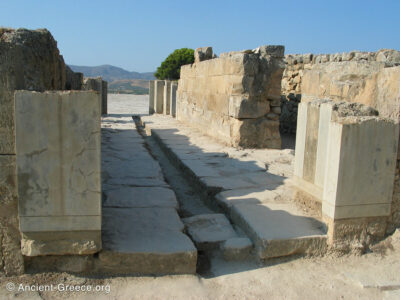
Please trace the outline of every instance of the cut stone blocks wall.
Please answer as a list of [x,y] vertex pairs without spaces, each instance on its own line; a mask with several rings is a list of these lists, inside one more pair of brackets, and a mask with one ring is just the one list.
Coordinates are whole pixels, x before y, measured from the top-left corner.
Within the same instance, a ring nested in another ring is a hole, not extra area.
[[82,90],[86,90],[87,91],[91,90],[99,92],[98,94],[101,100],[100,104],[101,108],[101,114],[107,114],[107,82],[103,81],[101,77],[97,77],[95,78],[85,78],[83,84]]
[[181,73],[177,93],[177,119],[185,122],[189,122],[204,132],[230,145],[235,146],[265,148],[281,148],[281,142],[279,133],[280,87],[283,70],[283,46],[263,46],[256,49],[238,52],[223,53],[220,57],[197,62],[191,65],[181,66]]
[[[299,103],[306,96],[314,96],[314,99],[323,98],[328,98],[334,100],[342,100],[367,104],[379,110],[382,116],[389,116],[382,110],[393,94],[390,89],[383,87],[381,91],[388,91],[384,97],[378,93],[374,95],[375,83],[372,82],[376,79],[374,69],[378,65],[386,70],[380,73],[391,73],[392,67],[400,65],[400,51],[383,49],[376,52],[359,52],[355,51],[347,53],[325,54],[316,55],[312,54],[290,54],[285,56],[286,65],[282,81],[282,112],[280,120],[281,127],[281,131],[286,132],[296,132],[297,107]],[[390,82],[394,82],[388,74],[379,80],[386,80],[386,85],[389,86]],[[314,73],[318,71],[320,75],[316,75],[312,78],[306,74],[312,71]],[[358,93],[360,97],[355,97]]]
[[20,228],[22,235],[22,253],[27,256],[76,254],[90,254],[101,250],[101,226],[100,141],[100,100],[99,93],[90,91],[84,92],[46,92],[42,93],[23,91],[17,91],[15,95],[15,106],[18,194]]
[[378,111],[359,103],[337,102],[326,100],[316,100],[311,102],[300,104],[297,131],[294,177],[295,187],[295,200],[305,203],[312,207],[318,207],[317,203],[324,219],[329,226],[329,236],[331,245],[344,240],[348,243],[353,239],[368,242],[368,236],[381,237],[385,234],[390,219],[394,177],[397,159],[397,152],[399,131],[397,122],[390,119],[377,117]]
[[66,83],[66,69],[64,61],[57,48],[57,44],[50,32],[44,29],[36,30],[0,28],[0,149],[0,212],[0,258],[0,273],[4,271],[7,275],[20,274],[24,269],[20,241],[21,237],[19,229],[17,202],[15,152],[16,154],[14,130],[14,91],[20,89],[40,91],[49,90],[64,90]]

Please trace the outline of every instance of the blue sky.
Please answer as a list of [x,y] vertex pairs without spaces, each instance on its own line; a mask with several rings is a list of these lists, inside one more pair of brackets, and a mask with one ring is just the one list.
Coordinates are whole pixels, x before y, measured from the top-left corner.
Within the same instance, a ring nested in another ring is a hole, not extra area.
[[195,48],[205,46],[213,46],[215,53],[255,48],[260,45],[271,44],[283,44],[286,48],[286,53],[331,53],[355,50],[372,51],[382,48],[400,49],[400,0],[327,1],[323,0],[279,1],[234,1],[207,1],[181,1],[169,0],[165,1],[89,0],[70,0],[66,1],[54,0],[0,0],[0,26],[49,29],[57,41],[60,50],[66,62],[70,64],[91,66],[105,64],[115,65],[131,71],[154,71],[164,58],[175,49],[185,47]]

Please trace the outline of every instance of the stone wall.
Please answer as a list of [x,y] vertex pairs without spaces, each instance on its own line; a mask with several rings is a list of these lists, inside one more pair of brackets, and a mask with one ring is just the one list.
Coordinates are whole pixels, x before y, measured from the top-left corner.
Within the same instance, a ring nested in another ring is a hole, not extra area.
[[[346,88],[346,81],[353,86],[353,90],[362,88],[363,84],[362,81],[365,76],[368,76],[368,69],[393,67],[400,64],[400,52],[393,50],[382,49],[377,52],[359,52],[355,51],[347,53],[325,54],[316,55],[312,54],[290,54],[285,56],[285,61],[286,65],[282,80],[282,112],[280,122],[282,132],[296,133],[297,108],[298,104],[304,96],[304,85],[310,85],[316,88],[318,86],[315,81],[305,78],[304,75],[309,69],[319,69],[324,74],[328,68],[335,72],[337,76],[335,80],[338,80],[345,90]],[[352,95],[351,93],[347,95],[342,94],[340,97],[334,97],[338,100],[342,100],[360,102],[360,101],[350,99]],[[327,90],[319,97],[330,97],[336,92]],[[382,112],[375,104],[374,106],[371,100],[364,103],[372,106]],[[380,104],[384,104],[387,100],[382,100]],[[342,73],[347,68],[346,75]],[[354,71],[353,76],[348,73]],[[358,80],[358,83],[351,83]],[[363,74],[362,69],[366,70]]]
[[0,271],[9,275],[22,273],[24,269],[21,247],[17,204],[18,200],[16,173],[16,153],[14,132],[15,128],[14,109],[14,91],[23,89],[35,91],[54,90],[61,90],[65,88],[66,82],[66,71],[64,61],[57,48],[57,43],[46,29],[34,30],[0,28],[0,149],[0,267]]
[[[185,122],[189,122],[204,132],[232,146],[264,148],[281,148],[281,141],[279,131],[280,98],[281,82],[284,65],[283,59],[284,51],[284,46],[263,46],[253,50],[224,53],[218,58],[214,58],[208,47],[196,52],[205,54],[199,55],[195,64],[182,66],[177,93],[177,119]],[[202,56],[207,60],[201,60]]]

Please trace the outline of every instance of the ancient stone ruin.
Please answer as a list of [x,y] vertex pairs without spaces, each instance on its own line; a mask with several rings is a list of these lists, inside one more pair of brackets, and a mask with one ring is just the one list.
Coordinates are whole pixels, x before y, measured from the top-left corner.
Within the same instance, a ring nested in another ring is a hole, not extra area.
[[[149,83],[148,114],[115,112],[107,99],[107,83],[100,78],[86,78],[67,67],[51,34],[46,30],[4,29],[0,30],[0,217],[0,272],[10,275],[27,272],[58,271],[75,273],[149,275],[172,274],[193,274],[204,268],[204,262],[217,256],[226,261],[255,260],[263,265],[268,259],[296,255],[323,255],[330,253],[364,252],[400,227],[400,181],[399,166],[400,54],[394,50],[381,50],[375,53],[352,52],[339,55],[284,55],[284,46],[261,46],[256,49],[224,53],[217,57],[210,46],[196,49],[194,63],[181,68],[179,81],[156,80]],[[283,141],[296,131],[295,149],[281,149],[288,147]]]

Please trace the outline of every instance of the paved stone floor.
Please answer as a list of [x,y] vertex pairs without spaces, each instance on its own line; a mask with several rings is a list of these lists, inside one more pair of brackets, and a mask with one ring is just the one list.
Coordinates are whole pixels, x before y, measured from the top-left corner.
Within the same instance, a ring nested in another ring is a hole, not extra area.
[[[102,228],[103,251],[99,255],[100,269],[114,273],[166,274],[177,273],[194,273],[196,269],[197,252],[192,242],[183,232],[184,226],[177,212],[179,206],[174,192],[165,181],[159,164],[151,155],[145,145],[143,138],[138,132],[131,116],[137,105],[139,113],[143,113],[140,105],[143,101],[138,102],[130,108],[126,104],[132,102],[126,95],[111,95],[109,106],[109,115],[102,118],[102,189],[103,193]],[[120,103],[124,103],[128,107],[124,110]]]

